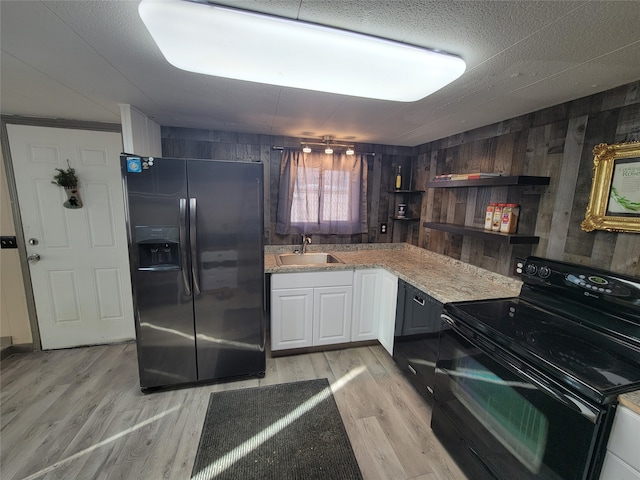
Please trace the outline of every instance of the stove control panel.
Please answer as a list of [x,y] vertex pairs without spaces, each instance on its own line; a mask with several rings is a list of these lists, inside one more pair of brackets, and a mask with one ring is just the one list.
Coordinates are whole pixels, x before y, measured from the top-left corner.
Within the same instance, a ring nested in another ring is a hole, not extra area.
[[625,297],[630,296],[630,290],[622,285],[607,277],[595,275],[575,274],[570,273],[565,276],[566,280],[588,291],[596,292]]
[[524,283],[541,287],[553,288],[556,292],[560,290],[572,291],[578,290],[582,296],[596,299],[600,298],[615,297],[626,302],[631,301],[635,303],[640,302],[640,280],[638,279],[587,267],[534,257],[528,257],[524,263],[522,270],[521,277]]

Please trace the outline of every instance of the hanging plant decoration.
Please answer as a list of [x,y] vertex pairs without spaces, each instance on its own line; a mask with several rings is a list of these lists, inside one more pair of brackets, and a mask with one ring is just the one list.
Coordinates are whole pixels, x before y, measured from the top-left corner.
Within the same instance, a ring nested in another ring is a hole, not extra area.
[[67,196],[67,200],[62,204],[66,208],[73,209],[82,208],[82,202],[79,193],[78,185],[79,181],[74,168],[70,167],[68,158],[67,160],[68,167],[66,170],[58,168],[54,169],[58,172],[54,177],[54,181],[51,182],[57,185],[63,187]]

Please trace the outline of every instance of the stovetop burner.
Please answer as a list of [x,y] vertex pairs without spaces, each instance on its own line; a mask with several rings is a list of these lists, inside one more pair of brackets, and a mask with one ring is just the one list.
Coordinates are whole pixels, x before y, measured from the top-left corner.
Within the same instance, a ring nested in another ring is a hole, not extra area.
[[587,354],[598,350],[596,346],[568,336],[563,334],[549,332],[535,331],[527,334],[527,343],[544,352],[548,352],[550,358],[579,371],[585,373],[591,369],[609,369],[617,365],[617,362],[613,356],[606,352],[600,351],[596,358]]
[[[625,369],[624,365],[612,355],[592,344],[557,332],[534,331],[528,334],[526,338],[528,344],[533,348],[548,355],[550,361],[562,366],[568,371],[584,379],[588,378],[590,382],[601,386],[613,383],[602,372],[618,371]],[[617,382],[621,381],[622,377],[616,375]]]

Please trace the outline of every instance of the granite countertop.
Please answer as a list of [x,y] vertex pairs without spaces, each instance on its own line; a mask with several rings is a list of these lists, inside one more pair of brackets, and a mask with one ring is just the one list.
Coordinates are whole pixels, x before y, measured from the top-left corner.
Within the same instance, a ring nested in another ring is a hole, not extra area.
[[[277,266],[275,255],[279,253],[292,253],[294,246],[265,246],[265,273],[283,273],[374,268],[384,268],[398,277],[443,303],[449,302],[518,296],[522,282],[517,279],[505,276],[432,252],[404,243],[392,243],[390,244],[335,244],[312,245],[307,248],[307,252],[329,252],[344,263],[338,264],[299,266]],[[640,414],[640,391],[620,395],[620,404]]]
[[623,394],[619,397],[620,405],[624,406],[635,412],[636,414],[640,415],[640,391],[636,391],[629,393]]
[[490,298],[512,297],[520,294],[521,280],[508,277],[459,261],[450,257],[431,252],[408,244],[396,243],[390,244],[313,245],[307,248],[307,252],[329,252],[344,263],[303,266],[277,266],[275,253],[292,253],[293,246],[265,246],[265,273],[283,273],[373,268],[384,268],[401,279],[414,286],[442,303]]

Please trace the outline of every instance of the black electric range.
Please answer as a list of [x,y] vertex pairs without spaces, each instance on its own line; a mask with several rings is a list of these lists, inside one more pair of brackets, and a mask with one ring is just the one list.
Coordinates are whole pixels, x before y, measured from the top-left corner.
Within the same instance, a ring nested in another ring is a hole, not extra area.
[[524,283],[519,298],[463,302],[445,305],[445,312],[465,319],[470,325],[505,347],[513,350],[582,394],[599,403],[615,402],[619,394],[640,389],[640,280],[584,267],[530,257],[525,264],[522,278]]
[[519,297],[453,303],[444,305],[443,317],[448,328],[442,331],[437,365],[432,428],[452,450],[461,449],[461,463],[466,466],[471,478],[582,479],[597,480],[619,394],[640,389],[640,279],[586,267],[530,256],[522,266],[523,286]]

